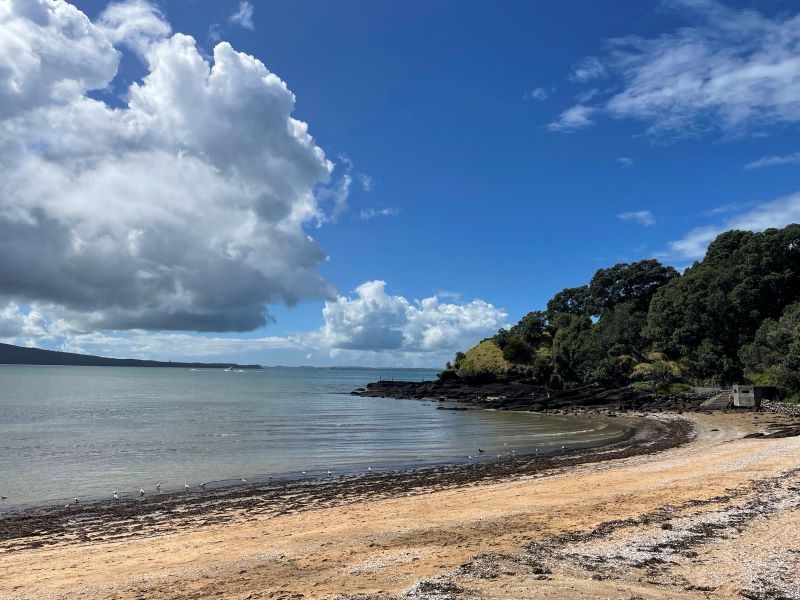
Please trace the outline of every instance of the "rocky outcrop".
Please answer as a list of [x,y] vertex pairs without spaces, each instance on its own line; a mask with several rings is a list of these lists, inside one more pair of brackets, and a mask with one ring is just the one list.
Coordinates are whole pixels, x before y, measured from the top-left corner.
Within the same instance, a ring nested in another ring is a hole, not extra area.
[[603,409],[620,412],[630,411],[697,410],[704,399],[701,395],[659,396],[629,387],[608,389],[595,384],[568,390],[554,390],[522,380],[511,380],[488,382],[475,382],[450,376],[433,381],[419,382],[395,381],[381,381],[368,384],[366,388],[360,388],[351,393],[361,396],[460,402],[468,407],[481,408],[493,408],[501,410],[522,410],[543,412]]

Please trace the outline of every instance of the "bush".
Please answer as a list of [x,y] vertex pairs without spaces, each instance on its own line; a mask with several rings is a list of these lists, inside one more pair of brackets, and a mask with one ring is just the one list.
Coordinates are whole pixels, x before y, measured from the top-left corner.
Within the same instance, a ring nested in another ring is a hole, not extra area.
[[501,375],[505,375],[513,365],[503,357],[503,353],[493,340],[489,339],[483,341],[468,351],[458,363],[459,364],[458,371],[460,376],[470,379],[491,379]]
[[532,357],[532,351],[529,345],[525,342],[521,336],[515,335],[511,335],[506,341],[502,349],[502,354],[504,359],[512,363],[521,364],[526,364],[530,362]]

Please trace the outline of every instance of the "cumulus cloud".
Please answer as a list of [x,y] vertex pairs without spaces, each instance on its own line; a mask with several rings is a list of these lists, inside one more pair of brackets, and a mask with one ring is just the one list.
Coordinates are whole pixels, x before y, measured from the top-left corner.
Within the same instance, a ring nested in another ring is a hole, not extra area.
[[116,45],[123,44],[140,53],[144,53],[154,41],[167,37],[171,32],[171,28],[158,8],[153,4],[145,0],[128,0],[124,2],[114,2],[105,9],[100,16],[98,26],[112,44]]
[[641,210],[637,211],[624,212],[617,215],[618,218],[625,221],[630,221],[643,226],[651,226],[656,223],[656,219],[651,210]]
[[336,301],[326,302],[323,312],[324,324],[320,332],[322,345],[335,349],[365,351],[450,352],[470,346],[484,337],[493,334],[506,323],[507,313],[482,300],[477,300],[464,304],[442,303],[436,295],[417,302],[411,302],[401,296],[388,295],[385,290],[386,283],[382,281],[371,281],[360,285],[355,291],[355,297],[340,296]]
[[714,0],[665,0],[663,4],[689,23],[670,32],[651,38],[632,35],[607,41],[608,50],[601,61],[581,63],[569,77],[576,82],[587,81],[604,72],[615,78],[619,90],[595,107],[614,118],[632,118],[646,122],[648,133],[684,136],[717,129],[727,135],[741,135],[767,125],[800,122],[800,58],[796,52],[800,41],[800,15],[769,18],[752,9],[731,9]]
[[547,125],[548,130],[556,132],[573,132],[587,127],[595,123],[590,117],[597,109],[593,107],[578,104],[566,110],[555,120]]
[[246,0],[242,0],[239,4],[238,10],[229,18],[230,22],[238,25],[246,29],[252,30],[254,29],[253,18],[254,9],[253,4]]
[[148,358],[166,360],[229,360],[248,355],[258,363],[272,360],[302,362],[310,352],[320,361],[336,364],[355,362],[359,364],[440,366],[457,351],[469,347],[507,325],[505,312],[484,301],[458,302],[455,297],[447,303],[439,298],[449,296],[446,292],[418,301],[409,301],[403,297],[387,294],[384,281],[370,281],[357,287],[353,296],[342,296],[326,302],[322,311],[323,324],[319,329],[282,336],[265,336],[249,338],[222,336],[194,335],[182,332],[144,331],[84,331],[77,329],[68,321],[50,319],[38,306],[24,308],[14,303],[0,305],[0,341],[23,345],[33,345],[66,351],[117,357]]
[[[319,217],[320,207],[313,190],[328,184],[334,167],[309,134],[307,124],[292,117],[295,98],[284,82],[256,58],[235,51],[227,42],[218,43],[207,61],[189,35],[173,34],[157,8],[142,0],[114,3],[93,23],[75,7],[62,0],[8,0],[0,3],[0,254],[15,259],[0,261],[0,291],[13,302],[34,305],[85,330],[159,329],[224,331],[253,329],[269,321],[266,304],[332,297],[332,289],[316,271],[325,254],[303,227]],[[90,92],[107,88],[116,76],[120,44],[135,48],[146,64],[147,75],[127,90],[125,106],[113,108],[91,97]]]
[[800,164],[800,151],[783,156],[767,156],[746,164],[743,168],[750,170],[770,166],[796,164]]
[[721,222],[705,225],[693,229],[680,239],[670,242],[667,250],[661,253],[661,257],[677,259],[698,259],[703,257],[708,246],[719,234],[729,230],[738,230],[761,231],[773,227],[778,228],[794,223],[800,223],[800,193],[790,195],[755,205],[744,211]]

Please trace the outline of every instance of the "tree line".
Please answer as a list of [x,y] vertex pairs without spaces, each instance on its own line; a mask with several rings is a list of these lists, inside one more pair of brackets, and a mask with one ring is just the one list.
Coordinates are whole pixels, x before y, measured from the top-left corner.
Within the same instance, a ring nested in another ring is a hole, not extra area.
[[794,224],[781,229],[769,229],[762,232],[731,231],[720,234],[709,246],[705,256],[682,273],[653,259],[621,264],[598,270],[587,284],[562,290],[547,302],[546,309],[530,312],[509,329],[504,329],[466,353],[459,353],[449,366],[468,378],[506,374],[523,377],[553,388],[567,388],[594,383],[605,385],[632,385],[674,392],[697,384],[724,385],[745,381],[778,387],[788,396],[800,397],[800,225]]

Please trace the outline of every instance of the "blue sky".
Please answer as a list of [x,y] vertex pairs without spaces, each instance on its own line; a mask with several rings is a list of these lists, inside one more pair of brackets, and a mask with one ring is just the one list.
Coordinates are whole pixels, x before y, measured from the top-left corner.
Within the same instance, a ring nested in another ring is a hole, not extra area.
[[[699,258],[710,236],[730,226],[756,229],[795,221],[800,210],[796,129],[800,116],[800,70],[791,53],[800,36],[796,5],[789,2],[719,2],[691,0],[616,3],[444,2],[202,2],[195,0],[121,3],[131,9],[109,16],[106,2],[76,0],[73,5],[107,33],[120,57],[109,86],[87,90],[85,95],[124,111],[131,95],[127,87],[149,73],[148,52],[120,31],[146,14],[195,39],[198,53],[212,63],[213,48],[220,40],[255,58],[284,81],[296,98],[292,117],[306,123],[315,143],[334,166],[329,178],[318,177],[313,190],[322,214],[301,224],[327,257],[312,267],[329,288],[292,293],[289,303],[266,292],[244,303],[264,303],[274,320],[265,326],[208,328],[199,335],[186,324],[170,332],[168,320],[87,319],[85,306],[34,293],[35,285],[8,296],[7,322],[41,314],[41,329],[6,326],[9,341],[108,354],[180,358],[204,348],[202,356],[273,363],[439,365],[458,348],[539,307],[561,288],[585,283],[598,267],[655,256],[680,268]],[[167,36],[148,20],[147,45],[161,43]],[[357,287],[374,280],[386,282],[357,293]],[[414,302],[437,295],[429,310]],[[270,338],[263,346],[238,341]]]

